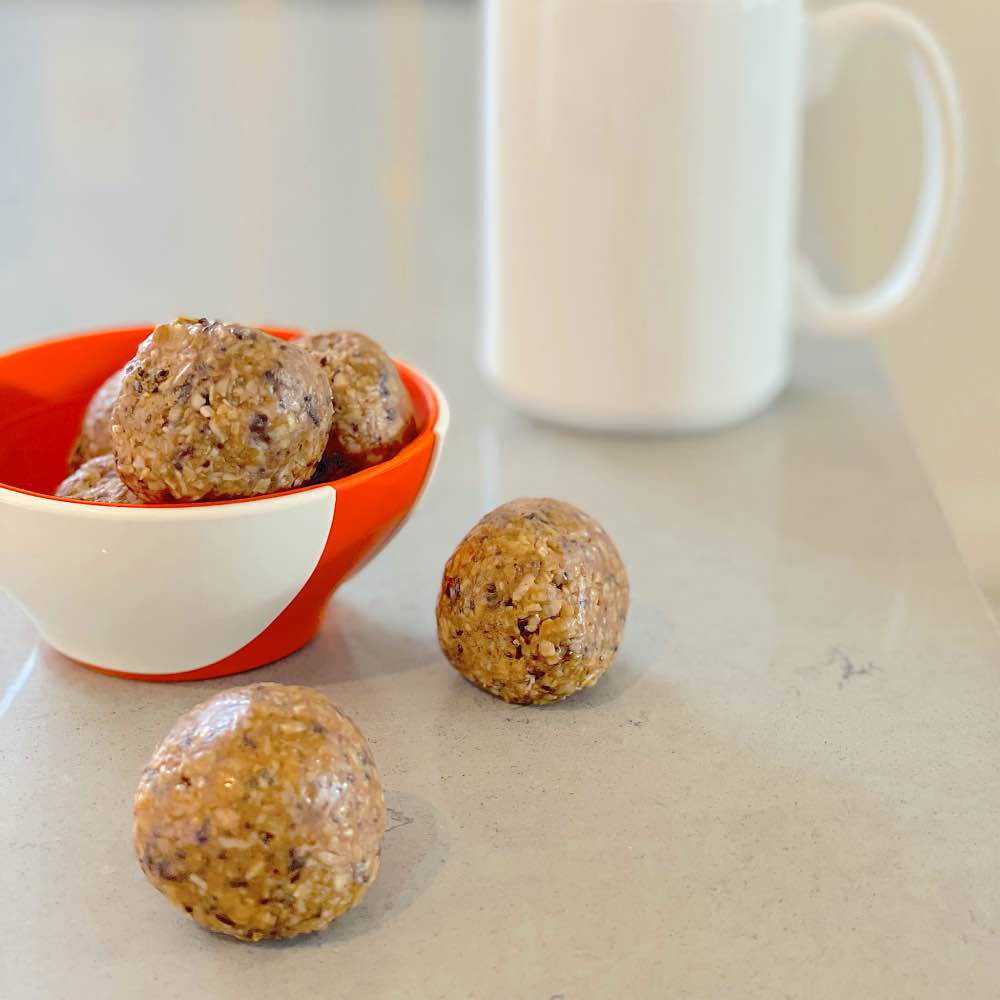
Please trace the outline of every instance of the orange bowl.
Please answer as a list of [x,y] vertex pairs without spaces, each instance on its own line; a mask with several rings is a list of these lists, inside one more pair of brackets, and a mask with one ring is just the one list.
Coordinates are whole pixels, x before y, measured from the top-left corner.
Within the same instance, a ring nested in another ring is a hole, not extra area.
[[[315,637],[331,592],[383,548],[409,515],[430,479],[449,422],[446,400],[430,380],[402,363],[397,363],[414,403],[418,436],[391,460],[332,483],[309,486],[265,497],[215,503],[141,506],[101,505],[54,497],[51,493],[66,474],[66,461],[89,399],[106,377],[128,361],[151,326],[88,333],[50,341],[0,356],[0,584],[25,608],[46,641],[72,659],[107,673],[150,680],[185,680],[214,677],[253,669],[291,653]],[[294,340],[297,331],[268,329],[277,336]]]

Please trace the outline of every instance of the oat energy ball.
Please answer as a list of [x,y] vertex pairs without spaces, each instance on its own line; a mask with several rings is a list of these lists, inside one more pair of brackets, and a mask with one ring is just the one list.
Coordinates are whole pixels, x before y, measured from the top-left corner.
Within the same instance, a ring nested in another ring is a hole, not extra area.
[[317,478],[326,480],[339,478],[389,459],[414,437],[416,432],[412,401],[393,361],[377,343],[360,333],[332,331],[304,338],[303,344],[319,361],[329,380],[333,399],[334,417],[330,436]]
[[80,434],[69,457],[68,464],[70,469],[74,470],[90,459],[113,452],[111,436],[111,410],[120,390],[124,373],[123,369],[111,375],[100,387],[90,401],[84,415]]
[[458,671],[485,690],[511,703],[537,704],[555,701],[596,683],[613,660],[622,637],[628,607],[629,587],[625,569],[613,542],[597,522],[570,504],[551,499],[518,499],[502,505],[479,521],[460,543],[446,565],[437,605],[438,638],[443,652]]
[[304,687],[264,683],[223,691],[181,717],[153,755],[142,776],[134,800],[134,847],[144,873],[152,884],[203,927],[247,941],[290,937],[322,929],[361,900],[377,873],[385,824],[383,793],[372,756],[359,729],[320,692]]
[[332,417],[329,383],[318,362],[299,345],[241,325],[182,318],[155,328],[126,368],[122,388],[112,411],[112,436],[119,474],[124,482],[147,501],[158,502],[228,499],[265,494],[301,485],[311,477],[327,443]]
[[140,504],[144,502],[122,482],[117,472],[113,455],[107,454],[89,460],[82,465],[59,485],[55,492],[55,496],[108,504]]

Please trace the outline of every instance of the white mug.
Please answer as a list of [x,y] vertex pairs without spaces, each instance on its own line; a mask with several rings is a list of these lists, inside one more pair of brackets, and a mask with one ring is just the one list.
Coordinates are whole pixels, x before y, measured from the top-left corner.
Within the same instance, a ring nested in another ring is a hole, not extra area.
[[[955,86],[947,61],[927,29],[911,16],[887,4],[859,2],[809,16],[800,0],[486,0],[485,315],[482,362],[486,378],[516,407],[533,415],[579,426],[627,430],[680,430],[716,427],[745,418],[768,404],[788,381],[791,333],[795,326],[833,333],[863,331],[893,315],[925,285],[953,212],[961,146]],[[910,233],[890,273],[872,290],[856,296],[835,295],[792,250],[799,199],[800,132],[804,106],[831,86],[843,51],[870,34],[897,36],[906,44],[924,131],[924,181]]]

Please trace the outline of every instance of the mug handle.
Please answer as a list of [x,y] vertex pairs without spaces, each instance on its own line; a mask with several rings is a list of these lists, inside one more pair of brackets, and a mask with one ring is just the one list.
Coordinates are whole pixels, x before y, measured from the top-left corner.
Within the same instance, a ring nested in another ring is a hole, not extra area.
[[923,147],[923,181],[913,220],[900,253],[887,275],[871,288],[861,293],[843,295],[833,292],[822,281],[812,263],[800,257],[796,273],[798,321],[804,328],[822,333],[849,334],[862,332],[897,315],[923,285],[933,264],[938,260],[955,212],[963,154],[963,145],[957,89],[949,61],[927,27],[907,12],[880,2],[859,2],[817,13],[811,20],[808,51],[809,99],[820,100],[831,88],[845,52],[864,36],[883,35],[903,40],[909,50],[909,67],[922,121]]

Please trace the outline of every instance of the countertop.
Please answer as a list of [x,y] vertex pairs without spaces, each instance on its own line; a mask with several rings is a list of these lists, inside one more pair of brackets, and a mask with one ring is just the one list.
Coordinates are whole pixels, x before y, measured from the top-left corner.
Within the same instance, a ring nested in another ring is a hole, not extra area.
[[[382,870],[363,904],[324,933],[288,944],[243,946],[199,929],[148,886],[130,850],[130,803],[140,769],[179,712],[241,678],[174,686],[129,682],[93,674],[38,644],[28,620],[0,596],[0,900],[0,996],[6,999],[316,996],[485,998],[696,997],[895,998],[996,997],[1000,980],[1000,791],[995,723],[1000,714],[1000,648],[986,609],[957,555],[867,347],[803,344],[793,386],[773,409],[747,425],[712,435],[667,439],[589,436],[530,423],[483,396],[467,352],[428,352],[428,365],[452,398],[452,435],[425,504],[381,557],[336,595],[319,639],[296,656],[242,678],[316,685],[354,718],[368,735],[384,780],[390,816]],[[461,680],[435,648],[433,605],[442,564],[461,535],[486,508],[523,493],[569,498],[599,518],[617,541],[632,578],[633,604],[619,660],[597,687],[553,707],[508,707]]]

